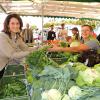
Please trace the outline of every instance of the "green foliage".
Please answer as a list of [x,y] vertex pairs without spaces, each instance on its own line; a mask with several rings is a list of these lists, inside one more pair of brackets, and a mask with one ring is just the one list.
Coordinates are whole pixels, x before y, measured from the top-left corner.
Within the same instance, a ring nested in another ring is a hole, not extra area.
[[36,25],[32,25],[31,28],[32,30],[37,29],[37,26]]
[[67,62],[67,57],[65,56],[63,52],[48,52],[47,56],[53,60],[55,62],[60,65],[61,64],[65,62],[66,60]]
[[50,54],[49,52],[47,56],[49,57],[59,64],[59,65],[64,63],[71,62],[77,62],[78,60],[79,54],[77,54],[66,52],[50,52]]
[[[68,25],[69,24],[73,25],[71,24],[76,25],[82,25],[87,24],[92,26],[94,30],[95,28],[97,28],[95,27],[100,25],[100,21],[97,19],[85,18],[75,19],[75,17],[73,21],[73,19],[67,19],[67,16],[66,18],[63,22]],[[50,26],[52,23],[52,22],[50,23],[45,23],[43,27],[46,28],[50,27]],[[61,25],[62,21],[60,22],[53,22],[53,26],[54,25],[57,26]]]
[[60,46],[63,47],[68,47],[69,43],[65,42],[61,41],[63,42],[60,42]]
[[11,98],[21,96],[27,95],[26,86],[21,80],[11,77],[6,79],[4,77],[1,81],[0,79],[0,99],[7,98]]
[[26,58],[26,62],[31,68],[36,67],[40,67],[38,68],[43,69],[43,67],[47,66],[48,65],[55,65],[57,67],[58,66],[57,63],[56,63],[49,58],[48,57],[47,58],[46,51],[48,47],[46,47],[41,49],[40,49],[36,51],[35,51],[32,53]]
[[44,28],[48,28],[52,25],[56,25],[55,24],[54,22],[49,22],[43,25]]
[[70,62],[77,62],[78,60],[79,54],[71,54],[67,61]]
[[[32,100],[41,100],[41,92],[46,91],[44,90],[54,89],[52,88],[59,90],[62,94],[66,92],[67,89],[68,91],[67,86],[69,83],[70,77],[70,73],[68,68],[67,67],[59,68],[52,66],[46,66],[41,72],[36,74],[37,73],[34,73],[33,69],[29,69],[27,73],[27,77],[30,77],[30,75],[32,79],[30,80],[32,80],[31,83],[32,86],[34,91],[33,92]],[[37,68],[38,70],[38,67]]]
[[[78,88],[81,88],[81,91],[79,96],[77,95],[74,97],[79,99],[76,100],[92,100],[91,98],[94,96],[96,98],[98,98],[99,97],[100,93],[100,74],[98,70],[99,68],[99,64],[95,65],[94,69],[89,68],[82,63],[77,62],[77,60],[79,56],[80,55],[75,53],[59,52],[61,53],[55,52],[51,52],[47,53],[47,48],[43,48],[37,51],[36,51],[29,55],[26,61],[28,61],[27,63],[30,67],[27,71],[26,75],[29,82],[32,86],[34,91],[33,92],[32,100],[41,100],[41,93],[42,93],[51,89],[57,89],[62,95],[62,96],[67,93],[70,88],[75,85],[81,86]],[[55,59],[50,59],[53,58],[66,58],[66,59],[62,64],[58,66],[58,64],[53,61]],[[88,87],[82,87],[84,86],[90,86]],[[59,67],[55,67],[56,65]],[[77,92],[73,92],[75,93],[77,94]],[[94,99],[93,97],[93,100],[95,100],[97,99]],[[96,100],[100,100],[98,99]],[[99,88],[96,88],[97,87]]]
[[28,68],[26,72],[27,79],[28,83],[32,84],[34,80],[33,77],[33,70],[29,68]]
[[86,87],[81,87],[82,91],[82,95],[81,96],[78,100],[99,100],[100,98],[98,99],[96,98],[100,97],[100,88],[95,87],[85,86]]
[[[65,93],[67,89],[67,84],[69,83],[70,77],[70,73],[68,68],[67,67],[63,68],[56,68],[52,66],[47,66],[49,67],[45,67],[45,69],[39,74],[34,77],[34,78],[37,80],[33,82],[34,91],[33,96],[34,99],[32,100],[41,100],[41,98],[40,94],[42,90],[43,91],[51,89],[55,89],[59,90],[63,95],[64,91]],[[36,97],[40,97],[40,98],[36,98]],[[38,90],[38,94],[37,92]]]

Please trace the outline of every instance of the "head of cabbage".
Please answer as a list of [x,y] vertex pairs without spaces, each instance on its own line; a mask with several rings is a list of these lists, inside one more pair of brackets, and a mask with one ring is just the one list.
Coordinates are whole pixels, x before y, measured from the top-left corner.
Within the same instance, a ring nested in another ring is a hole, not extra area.
[[73,41],[70,45],[70,47],[75,47],[80,45],[80,42],[78,41]]

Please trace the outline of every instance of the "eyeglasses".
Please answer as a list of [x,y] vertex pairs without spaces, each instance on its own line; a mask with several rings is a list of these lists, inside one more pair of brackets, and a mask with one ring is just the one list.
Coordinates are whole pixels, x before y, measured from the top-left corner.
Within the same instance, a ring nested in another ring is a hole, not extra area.
[[89,30],[82,30],[82,32],[92,32]]

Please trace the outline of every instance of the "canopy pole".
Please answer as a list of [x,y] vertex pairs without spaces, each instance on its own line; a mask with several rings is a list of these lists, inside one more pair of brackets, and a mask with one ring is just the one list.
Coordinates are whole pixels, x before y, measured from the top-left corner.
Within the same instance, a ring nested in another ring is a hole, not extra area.
[[42,0],[42,15],[41,13],[42,21],[42,45],[43,43],[43,30],[44,18],[44,0]]

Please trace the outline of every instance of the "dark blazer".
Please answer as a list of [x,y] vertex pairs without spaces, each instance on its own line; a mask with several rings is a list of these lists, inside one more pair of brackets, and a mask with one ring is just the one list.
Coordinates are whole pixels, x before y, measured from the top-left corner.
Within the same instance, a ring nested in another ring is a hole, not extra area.
[[56,36],[55,32],[50,30],[48,33],[47,40],[55,40],[53,39],[57,37]]

